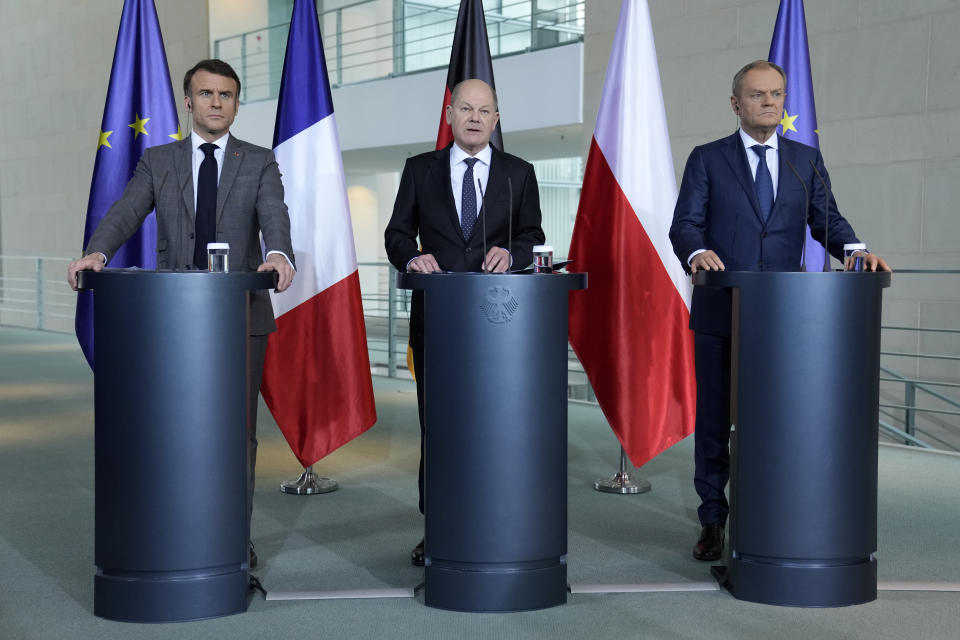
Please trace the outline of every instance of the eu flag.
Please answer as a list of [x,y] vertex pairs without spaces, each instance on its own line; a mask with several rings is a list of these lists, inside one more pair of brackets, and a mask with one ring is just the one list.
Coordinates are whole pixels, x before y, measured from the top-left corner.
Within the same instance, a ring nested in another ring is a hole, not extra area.
[[[785,137],[814,147],[819,148],[817,124],[804,10],[803,0],[781,0],[768,59],[784,69],[787,79],[787,93],[781,123],[781,134]],[[821,245],[813,239],[808,228],[806,243],[806,264],[819,265],[824,263],[825,251]]]
[[[180,130],[160,28],[153,0],[125,0],[123,7],[103,117],[97,145],[95,163],[87,210],[83,244],[84,248],[97,226],[113,203],[120,198],[144,150],[148,147],[168,143],[181,138]],[[140,229],[118,251],[109,262],[111,267],[138,267],[152,269],[156,267],[156,215],[151,212]],[[79,293],[76,310],[75,327],[78,340],[90,366],[94,368],[93,319],[92,292]]]

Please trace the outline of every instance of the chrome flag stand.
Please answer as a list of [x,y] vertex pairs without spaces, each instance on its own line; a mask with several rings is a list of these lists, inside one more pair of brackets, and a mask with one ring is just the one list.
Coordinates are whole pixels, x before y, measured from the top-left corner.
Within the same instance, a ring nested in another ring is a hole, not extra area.
[[302,495],[307,495],[320,494],[332,492],[338,489],[338,482],[332,479],[318,476],[314,473],[311,465],[307,467],[297,480],[286,481],[281,483],[280,488],[281,492],[289,494]]
[[594,484],[595,490],[603,492],[619,494],[635,494],[649,492],[651,489],[651,483],[644,479],[632,480],[626,470],[626,456],[625,451],[621,445],[620,460],[620,470],[611,478],[607,480],[599,479]]

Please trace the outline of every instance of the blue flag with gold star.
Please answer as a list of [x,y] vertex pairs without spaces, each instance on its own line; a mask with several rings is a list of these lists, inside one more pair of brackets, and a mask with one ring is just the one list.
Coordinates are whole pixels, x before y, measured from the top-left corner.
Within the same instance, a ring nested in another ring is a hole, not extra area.
[[[102,122],[96,149],[96,157],[89,197],[83,243],[85,248],[94,231],[112,204],[120,198],[144,150],[148,147],[168,143],[181,138],[178,119],[165,52],[155,6],[153,0],[125,0],[123,7]],[[152,269],[156,267],[156,216],[152,211],[140,229],[120,248],[110,261],[109,267],[138,267]],[[78,340],[90,366],[94,368],[93,294],[88,291],[78,294],[75,323]]]
[[[780,133],[785,137],[819,149],[817,124],[803,0],[781,0],[768,59],[783,68],[787,76],[786,98],[782,116]],[[806,263],[812,265],[824,264],[825,249],[813,239],[808,228],[806,243]]]

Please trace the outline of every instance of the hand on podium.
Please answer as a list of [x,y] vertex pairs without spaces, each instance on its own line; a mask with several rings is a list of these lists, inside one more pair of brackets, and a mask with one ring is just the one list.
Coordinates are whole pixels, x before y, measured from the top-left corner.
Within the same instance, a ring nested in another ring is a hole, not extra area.
[[500,273],[505,272],[509,269],[511,260],[509,252],[505,249],[501,247],[493,247],[488,251],[481,269],[485,271],[495,273]]
[[101,271],[105,265],[105,258],[102,254],[94,252],[71,262],[68,268],[68,283],[72,290],[78,291],[77,272],[86,270]]
[[407,265],[407,272],[430,273],[442,271],[439,266],[435,258],[432,254],[423,254],[410,260]]
[[718,271],[722,271],[726,269],[723,263],[714,251],[710,250],[706,250],[694,256],[690,264],[691,273],[695,273],[699,270]]
[[277,286],[275,291],[279,293],[287,289],[291,285],[295,272],[293,268],[282,254],[276,253],[272,253],[267,256],[266,261],[259,266],[257,272],[273,271],[277,272],[279,277]]
[[860,251],[858,251],[846,258],[844,267],[846,271],[852,270],[856,257],[863,257],[863,270],[871,272],[876,271],[893,271],[882,258],[876,255]]

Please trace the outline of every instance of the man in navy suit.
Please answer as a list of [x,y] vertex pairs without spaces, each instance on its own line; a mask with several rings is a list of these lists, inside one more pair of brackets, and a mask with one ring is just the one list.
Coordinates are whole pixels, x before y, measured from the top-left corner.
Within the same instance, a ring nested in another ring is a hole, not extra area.
[[[454,143],[446,148],[409,158],[404,168],[392,216],[385,232],[385,246],[389,260],[400,271],[431,273],[441,271],[473,271],[504,272],[511,268],[524,268],[532,262],[532,247],[544,241],[537,183],[533,166],[524,160],[493,148],[489,140],[499,118],[496,93],[488,84],[472,78],[455,85],[445,117],[452,130]],[[414,291],[410,319],[410,340],[417,386],[421,433],[421,454],[419,478],[420,509],[423,513],[424,468],[423,464],[424,412],[424,344],[423,291]],[[411,553],[412,565],[424,566],[424,549],[422,540]]]
[[[734,77],[730,104],[741,125],[734,135],[694,148],[687,161],[670,232],[674,251],[687,270],[800,271],[806,224],[817,241],[824,243],[829,224],[829,253],[841,259],[844,244],[859,242],[847,221],[838,212],[815,172],[829,185],[829,179],[819,150],[775,135],[782,116],[786,82],[784,70],[768,61],[755,61],[742,68]],[[697,511],[703,529],[692,553],[697,560],[714,561],[721,556],[728,505],[724,492],[729,476],[731,290],[699,286],[694,289],[689,327],[695,332],[695,362],[697,385],[695,436],[695,487],[702,502]],[[865,270],[890,270],[886,263],[875,254],[864,255]]]

